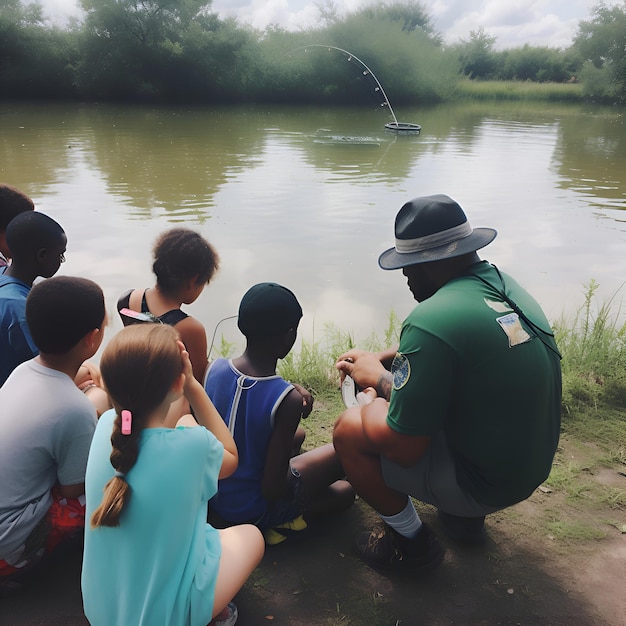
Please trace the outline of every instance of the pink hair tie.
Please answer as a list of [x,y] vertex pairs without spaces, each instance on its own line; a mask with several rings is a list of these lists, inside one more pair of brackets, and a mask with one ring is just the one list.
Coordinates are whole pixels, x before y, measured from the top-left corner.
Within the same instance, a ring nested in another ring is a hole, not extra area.
[[132,415],[131,411],[127,410],[121,410],[121,431],[123,435],[130,435],[132,427]]

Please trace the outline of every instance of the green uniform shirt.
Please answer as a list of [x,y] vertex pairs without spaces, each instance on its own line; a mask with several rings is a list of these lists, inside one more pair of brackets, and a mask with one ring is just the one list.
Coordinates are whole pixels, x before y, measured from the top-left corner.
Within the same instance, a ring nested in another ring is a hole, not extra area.
[[[471,266],[465,275],[453,279],[413,310],[403,324],[399,350],[392,367],[394,381],[387,421],[391,428],[403,434],[430,436],[443,429],[456,462],[457,480],[478,502],[493,506],[508,506],[527,498],[548,476],[558,441],[560,428],[561,378],[560,360],[553,337],[537,330],[520,318],[503,296],[503,283],[496,269],[485,261]],[[549,332],[549,323],[537,302],[509,276],[502,274],[507,295],[534,325]]]

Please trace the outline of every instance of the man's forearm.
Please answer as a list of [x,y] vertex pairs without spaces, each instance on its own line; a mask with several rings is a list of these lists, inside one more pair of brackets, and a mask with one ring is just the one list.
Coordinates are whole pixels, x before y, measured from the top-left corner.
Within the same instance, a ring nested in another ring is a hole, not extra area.
[[393,378],[391,372],[385,370],[380,376],[376,384],[376,389],[378,396],[383,398],[389,401],[391,393]]

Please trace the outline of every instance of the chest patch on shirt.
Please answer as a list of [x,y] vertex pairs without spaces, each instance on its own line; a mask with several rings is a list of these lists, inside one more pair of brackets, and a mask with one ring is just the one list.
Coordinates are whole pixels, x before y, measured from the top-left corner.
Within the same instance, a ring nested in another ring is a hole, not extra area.
[[393,379],[393,388],[397,390],[402,388],[408,381],[410,377],[410,363],[407,357],[401,353],[397,353],[394,358],[391,367],[391,371]]
[[497,318],[496,319],[507,336],[509,341],[509,347],[513,347],[524,343],[530,340],[531,336],[525,331],[521,324],[517,313],[510,313],[510,314]]

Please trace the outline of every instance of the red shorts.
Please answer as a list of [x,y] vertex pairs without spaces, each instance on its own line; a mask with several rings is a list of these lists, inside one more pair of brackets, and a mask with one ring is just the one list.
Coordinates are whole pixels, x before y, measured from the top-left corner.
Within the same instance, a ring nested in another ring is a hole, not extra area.
[[71,538],[83,529],[85,524],[85,510],[84,497],[67,499],[60,496],[54,488],[52,492],[53,500],[52,505],[42,520],[38,523],[24,543],[22,552],[17,562],[10,564],[0,558],[0,576],[10,575],[34,564],[47,554],[51,552],[65,539]]

